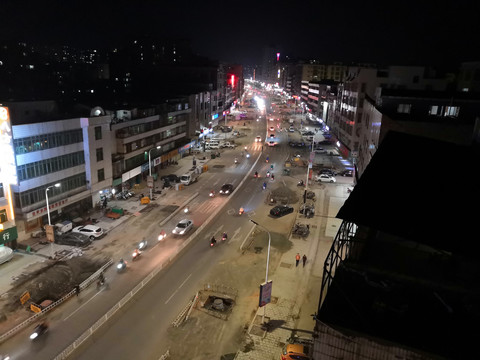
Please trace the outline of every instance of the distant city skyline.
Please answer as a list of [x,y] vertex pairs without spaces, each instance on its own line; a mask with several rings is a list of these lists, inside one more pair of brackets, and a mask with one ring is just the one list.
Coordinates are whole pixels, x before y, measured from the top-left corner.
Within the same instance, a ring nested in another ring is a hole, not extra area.
[[153,1],[120,1],[113,3],[86,0],[67,2],[57,0],[37,1],[17,1],[7,0],[2,6],[3,19],[0,25],[3,40],[10,40],[53,45],[67,45],[84,48],[109,48],[118,47],[141,36],[186,38],[190,40],[194,53],[214,59],[247,65],[260,64],[264,46],[274,46],[283,55],[295,58],[316,59],[326,62],[369,62],[383,64],[422,65],[439,65],[480,60],[480,48],[476,34],[480,33],[480,26],[476,18],[480,8],[476,2],[461,0],[446,4],[437,3],[433,8],[408,0],[397,7],[385,2],[363,2],[345,1],[340,4],[323,1],[310,1],[295,3],[269,0],[260,2],[243,1],[234,7],[226,7],[223,2],[208,0],[202,2],[169,4]]

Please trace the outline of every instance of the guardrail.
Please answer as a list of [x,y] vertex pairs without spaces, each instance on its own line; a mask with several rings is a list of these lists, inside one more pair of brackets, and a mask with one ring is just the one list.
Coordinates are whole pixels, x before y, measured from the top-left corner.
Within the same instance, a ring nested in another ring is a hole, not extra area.
[[[74,289],[58,300],[41,310],[41,312],[37,313],[0,336],[0,344],[23,329],[28,325],[37,320],[43,316],[48,312],[57,306],[61,304],[71,297],[76,294],[76,290]],[[109,261],[101,267],[98,271],[93,274],[79,285],[81,290],[87,287],[94,281],[95,281],[102,272],[113,263],[113,259],[109,259]]]

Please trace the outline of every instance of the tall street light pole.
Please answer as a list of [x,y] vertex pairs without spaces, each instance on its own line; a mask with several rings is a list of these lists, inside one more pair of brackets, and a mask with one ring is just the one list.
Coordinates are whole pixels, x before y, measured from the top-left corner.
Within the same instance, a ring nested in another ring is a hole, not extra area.
[[[266,267],[265,284],[269,283],[268,282],[269,259],[270,255],[271,237],[271,235],[269,231],[263,226],[259,224],[255,221],[251,219],[250,220],[250,221],[261,228],[268,233],[268,247],[267,256]],[[264,310],[262,318],[262,322],[264,325],[265,321],[266,304],[264,307]]]
[[[46,204],[47,210],[48,224],[50,228],[51,226],[51,222],[49,204],[48,195],[48,191],[50,188],[57,187],[57,188],[61,186],[60,182],[55,184],[50,186],[48,186],[45,190]],[[53,241],[51,241],[51,255],[52,259],[54,258],[53,243]]]
[[150,179],[152,179],[152,186],[150,188],[150,200],[154,199],[153,198],[153,179],[151,177],[152,177],[151,164],[151,151],[155,149],[159,150],[162,147],[160,146],[155,147],[157,148],[153,148],[148,151],[149,169],[149,173]]

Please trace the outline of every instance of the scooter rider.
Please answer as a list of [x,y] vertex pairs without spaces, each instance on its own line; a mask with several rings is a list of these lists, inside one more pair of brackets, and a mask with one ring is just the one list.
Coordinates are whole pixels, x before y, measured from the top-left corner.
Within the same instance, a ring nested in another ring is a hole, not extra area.
[[227,238],[228,237],[226,232],[224,232],[222,236],[222,240],[226,240]]
[[255,172],[255,178],[259,177],[258,176],[258,172],[256,170]]
[[216,240],[214,236],[212,236],[211,243],[212,244],[216,244]]

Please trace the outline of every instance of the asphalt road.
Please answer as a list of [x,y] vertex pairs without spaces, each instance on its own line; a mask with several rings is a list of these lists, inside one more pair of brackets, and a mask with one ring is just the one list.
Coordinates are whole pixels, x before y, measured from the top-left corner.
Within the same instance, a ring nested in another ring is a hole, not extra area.
[[[252,226],[247,217],[236,217],[239,208],[245,201],[245,189],[239,189],[215,220],[204,229],[174,262],[149,283],[140,296],[127,307],[115,321],[110,324],[108,330],[102,330],[79,358],[141,358],[150,359],[165,352],[158,345],[157,339],[161,338],[173,320],[202,283],[203,276],[228,248],[228,246],[210,248],[209,241],[213,233],[219,238],[222,231],[227,231],[230,235],[229,243],[240,242],[242,234],[249,233]],[[15,359],[52,359],[94,323],[148,274],[155,268],[168,261],[178,247],[187,238],[169,236],[165,242],[159,244],[155,240],[159,230],[152,231],[152,226],[140,229],[130,225],[114,229],[103,241],[117,242],[122,241],[113,251],[116,258],[123,257],[129,261],[132,248],[132,239],[148,238],[150,246],[135,263],[130,262],[128,270],[122,274],[117,274],[112,267],[106,274],[109,289],[96,290],[94,286],[87,289],[76,298],[60,306],[49,316],[50,328],[49,332],[35,342],[29,342],[28,337],[32,329],[28,328],[1,346],[0,353],[6,353]],[[186,217],[193,219],[195,227],[191,233],[202,224],[219,205],[228,200],[218,195],[212,199],[207,196],[212,188],[218,191],[222,183],[231,183],[237,186],[256,160],[256,156],[261,150],[261,145],[253,143],[253,138],[247,150],[253,157],[242,158],[240,164],[234,165],[234,157],[239,157],[239,149],[222,154],[226,166],[220,170],[213,169],[202,175],[198,182],[190,186],[190,190],[200,193],[189,205],[191,212],[187,216],[181,212],[174,216],[164,227],[168,235],[179,220]],[[255,201],[261,201],[252,191],[248,190],[250,206],[255,207]],[[264,124],[252,121],[253,134],[257,133]],[[155,209],[147,216],[155,217]],[[142,349],[142,356],[139,356],[139,345]]]

